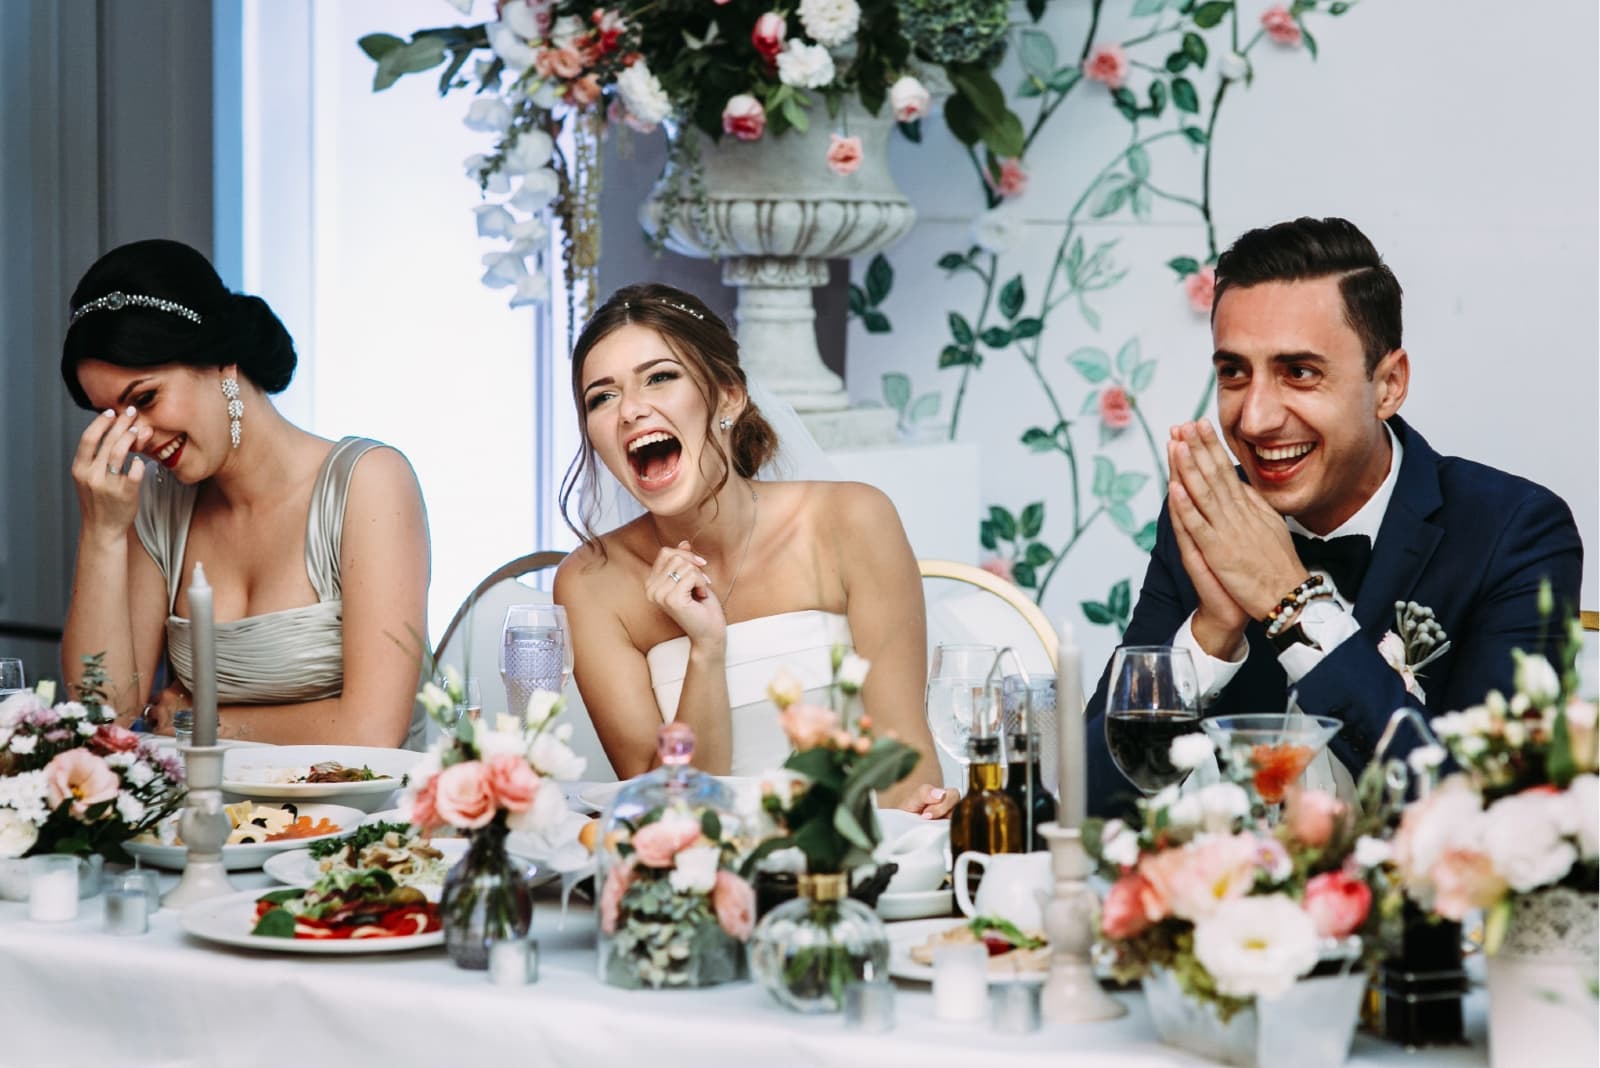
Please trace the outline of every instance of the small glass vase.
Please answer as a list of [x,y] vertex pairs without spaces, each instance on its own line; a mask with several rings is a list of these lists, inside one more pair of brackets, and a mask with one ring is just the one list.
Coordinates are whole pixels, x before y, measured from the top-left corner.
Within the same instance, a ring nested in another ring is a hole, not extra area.
[[860,980],[882,980],[888,976],[889,941],[885,925],[870,908],[846,896],[847,875],[834,873],[799,876],[799,896],[768,913],[755,928],[748,945],[752,975],[781,1005],[798,1012],[811,1014],[840,1011],[847,984]]
[[528,935],[532,918],[532,898],[525,871],[506,851],[507,828],[501,816],[494,821],[472,834],[467,854],[448,872],[443,888],[439,907],[447,950],[454,963],[461,968],[483,970],[488,967],[488,947],[491,942]]

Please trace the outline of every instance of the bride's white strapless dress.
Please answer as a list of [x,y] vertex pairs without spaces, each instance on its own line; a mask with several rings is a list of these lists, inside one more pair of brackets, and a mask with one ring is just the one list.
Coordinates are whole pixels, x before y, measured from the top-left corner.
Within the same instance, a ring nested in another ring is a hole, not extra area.
[[[749,777],[780,766],[792,751],[778,719],[778,711],[766,696],[769,682],[784,668],[801,680],[807,700],[825,701],[826,688],[832,680],[831,651],[836,643],[851,644],[848,620],[844,615],[813,609],[761,617],[731,624],[727,629],[726,671],[733,732],[731,775]],[[688,663],[690,644],[686,636],[659,643],[645,653],[651,681],[663,723],[675,718]]]

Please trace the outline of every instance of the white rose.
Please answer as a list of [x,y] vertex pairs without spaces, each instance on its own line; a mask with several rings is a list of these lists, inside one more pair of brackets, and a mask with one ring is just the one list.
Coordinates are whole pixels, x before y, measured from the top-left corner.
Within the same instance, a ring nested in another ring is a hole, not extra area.
[[889,91],[889,101],[897,122],[908,122],[918,119],[926,115],[931,104],[931,95],[924,85],[912,75],[903,75],[893,83]]
[[543,690],[533,692],[526,706],[523,719],[530,728],[540,728],[549,720],[558,715],[564,706],[564,699],[560,693]]
[[1166,808],[1169,826],[1173,829],[1183,831],[1198,829],[1204,820],[1204,810],[1199,798],[1193,794],[1185,794]]
[[524,812],[508,814],[507,825],[511,831],[542,834],[559,826],[569,813],[564,793],[556,783],[547,780],[542,782],[534,795],[533,802]]
[[1197,795],[1203,815],[1202,820],[1204,830],[1210,833],[1227,833],[1232,830],[1235,822],[1250,812],[1249,796],[1243,788],[1233,782],[1218,782],[1202,788]]
[[569,743],[573,734],[574,729],[572,723],[562,723],[554,728],[552,732],[553,736],[558,740],[564,743]]
[[482,760],[486,761],[501,755],[511,755],[524,756],[527,749],[526,742],[520,729],[510,731],[494,730],[486,730],[481,723],[475,733],[475,744]]
[[499,18],[521,37],[530,41],[542,38],[551,18],[552,0],[537,0],[533,4],[527,0],[506,0],[500,5]]
[[1101,852],[1104,859],[1123,868],[1130,868],[1137,864],[1140,854],[1137,835],[1129,830],[1121,820],[1113,819],[1105,824],[1102,831],[1102,845]]
[[1242,998],[1257,997],[1271,1000],[1288,991],[1299,977],[1309,972],[1319,959],[1317,930],[1310,916],[1284,894],[1234,898],[1219,905],[1210,915],[1200,918],[1194,926],[1194,957],[1210,973],[1220,993]]
[[537,216],[514,223],[510,228],[508,234],[512,241],[509,251],[524,255],[533,252],[548,240],[549,230],[542,218]]
[[514,216],[502,206],[495,204],[482,204],[474,208],[478,237],[499,238],[507,237],[516,221]]
[[1582,859],[1592,861],[1600,850],[1600,803],[1600,781],[1595,774],[1586,774],[1575,777],[1564,797],[1571,808],[1571,822],[1575,827],[1575,834]]
[[483,255],[482,260],[486,270],[482,280],[483,284],[492,288],[503,288],[516,285],[527,273],[523,257],[508,253],[488,253]]
[[463,160],[463,168],[468,178],[482,187],[485,192],[499,194],[509,192],[509,179],[503,171],[498,169],[486,174],[485,169],[489,164],[488,158],[482,154],[475,154]]
[[125,791],[118,794],[115,803],[116,810],[124,823],[130,826],[137,824],[144,818],[147,810],[145,804],[130,793]]
[[584,34],[586,29],[583,20],[575,15],[566,15],[556,20],[551,30],[551,45],[556,48],[565,48],[574,43]]
[[550,78],[538,83],[527,96],[528,100],[535,106],[546,111],[554,110],[564,99],[564,85],[558,79]]
[[785,44],[785,48],[777,57],[778,78],[785,85],[800,88],[819,88],[829,85],[835,78],[834,60],[824,46],[807,44],[796,38],[791,38]]
[[1208,736],[1200,731],[1179,736],[1172,741],[1169,751],[1169,759],[1176,768],[1187,770],[1193,770],[1210,760],[1214,751],[1214,744]]
[[504,154],[501,170],[505,175],[522,175],[544,167],[551,161],[554,149],[554,142],[550,135],[542,130],[530,129],[522,132]]
[[549,167],[541,167],[524,174],[517,193],[510,199],[510,204],[519,210],[531,214],[541,211],[559,194],[559,178]]
[[578,756],[564,743],[549,733],[541,733],[533,742],[528,751],[530,762],[542,775],[562,781],[578,780],[583,774],[586,767],[586,760]]
[[986,251],[997,254],[1007,253],[1020,239],[1022,227],[1014,213],[1001,206],[987,211],[977,217],[972,226],[972,240]]
[[648,126],[655,126],[671,116],[672,104],[659,80],[649,69],[644,60],[640,59],[623,70],[616,78],[616,87],[624,105],[636,120]]
[[679,851],[674,858],[674,867],[669,876],[669,882],[677,893],[709,893],[715,884],[719,858],[719,848],[712,846],[696,846]]
[[520,74],[534,65],[536,54],[535,49],[504,22],[490,22],[485,27],[490,47],[507,69]]
[[12,752],[21,755],[27,755],[32,753],[37,749],[38,738],[34,735],[14,735],[11,740],[9,747]]
[[839,668],[838,680],[847,693],[858,690],[863,686],[871,667],[870,661],[853,653],[848,653],[843,659]]
[[1421,776],[1439,767],[1443,762],[1446,756],[1445,750],[1440,745],[1422,745],[1407,755],[1407,762],[1413,774]]
[[1385,840],[1369,836],[1361,836],[1355,843],[1353,856],[1356,864],[1363,869],[1370,869],[1387,863],[1391,855],[1390,844]]
[[1483,844],[1495,870],[1515,891],[1526,892],[1555,883],[1567,874],[1578,857],[1578,851],[1563,835],[1563,824],[1570,820],[1569,799],[1563,795],[1537,794],[1526,792],[1499,800],[1489,807],[1485,816]]
[[548,300],[550,288],[548,276],[541,270],[526,272],[517,282],[509,306],[514,308],[523,306],[541,304]]
[[1526,695],[1534,706],[1541,707],[1555,701],[1560,691],[1560,677],[1543,655],[1522,653],[1516,656],[1515,685],[1519,694]]
[[1224,54],[1219,61],[1220,73],[1225,80],[1236,81],[1244,79],[1249,73],[1249,64],[1247,59],[1239,53],[1230,51]]
[[489,133],[502,134],[509,128],[513,120],[513,114],[509,106],[500,97],[486,94],[474,99],[464,120],[464,124],[470,129]]
[[37,841],[38,829],[33,823],[23,818],[16,812],[8,808],[0,808],[0,858],[17,858],[23,856]]
[[77,725],[76,730],[79,735],[85,737],[93,736],[98,731],[98,724],[90,720],[81,720]]
[[833,47],[846,43],[856,35],[859,26],[860,10],[856,0],[799,0],[798,14],[806,34],[822,45]]

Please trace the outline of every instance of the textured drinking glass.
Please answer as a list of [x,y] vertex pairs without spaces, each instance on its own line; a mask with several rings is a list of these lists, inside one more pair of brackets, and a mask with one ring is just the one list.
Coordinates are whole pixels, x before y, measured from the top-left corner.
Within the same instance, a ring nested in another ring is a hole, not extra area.
[[570,677],[573,661],[570,637],[565,610],[560,605],[515,605],[508,608],[503,627],[499,666],[507,697],[507,712],[520,717],[525,714],[529,700],[536,691],[543,690],[561,693]]
[[1188,772],[1173,765],[1170,758],[1171,743],[1178,735],[1199,731],[1199,689],[1192,659],[1188,651],[1167,646],[1127,646],[1116,650],[1110,670],[1105,721],[1106,737],[1111,756],[1126,778],[1147,797],[1182,780]]
[[22,661],[17,658],[0,658],[0,699],[26,688],[25,675]]
[[964,766],[968,761],[967,744],[970,737],[974,702],[982,699],[985,681],[996,657],[996,648],[990,645],[941,643],[934,648],[925,697],[925,708],[931,733],[942,751]]

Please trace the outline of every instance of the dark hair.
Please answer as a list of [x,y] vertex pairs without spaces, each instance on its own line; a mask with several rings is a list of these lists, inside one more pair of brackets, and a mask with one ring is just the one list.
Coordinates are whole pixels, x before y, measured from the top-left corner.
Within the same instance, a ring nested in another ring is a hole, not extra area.
[[687,369],[707,405],[706,442],[720,461],[721,475],[707,496],[714,497],[727,482],[730,469],[745,478],[753,477],[778,449],[777,435],[746,393],[747,404],[731,428],[731,460],[713,432],[720,390],[733,385],[747,391],[746,376],[738,361],[738,343],[726,324],[698,298],[687,292],[661,283],[643,283],[618,289],[593,313],[578,338],[572,354],[572,391],[579,418],[580,446],[564,478],[559,498],[564,521],[587,544],[595,543],[593,498],[576,524],[569,511],[570,497],[581,486],[594,487],[596,458],[588,435],[583,404],[583,366],[589,353],[600,341],[624,325],[640,325],[656,332]]
[[240,372],[266,393],[280,393],[290,382],[297,362],[291,337],[270,307],[258,297],[230,293],[204,255],[184,243],[154,238],[122,245],[105,254],[88,269],[71,296],[72,312],[113,293],[170,302],[201,317],[198,324],[181,313],[133,303],[90,310],[70,324],[62,347],[61,374],[69,392],[80,407],[93,408],[78,379],[77,366],[84,360],[99,360],[128,369],[174,364],[205,368],[236,364]]
[[1315,219],[1305,217],[1245,232],[1217,259],[1212,316],[1228,288],[1248,288],[1261,283],[1303,281],[1337,275],[1346,321],[1362,342],[1369,378],[1382,358],[1402,345],[1402,290],[1392,271],[1385,265],[1373,244],[1353,223],[1341,218]]

